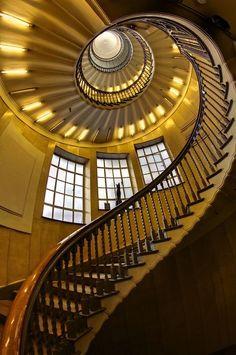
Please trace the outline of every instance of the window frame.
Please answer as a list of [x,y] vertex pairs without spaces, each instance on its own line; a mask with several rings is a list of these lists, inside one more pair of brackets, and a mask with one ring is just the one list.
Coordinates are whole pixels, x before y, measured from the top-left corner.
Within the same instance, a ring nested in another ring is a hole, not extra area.
[[[143,180],[145,186],[150,183],[163,173],[168,166],[173,162],[173,158],[170,150],[166,144],[162,136],[155,139],[142,143],[136,144],[135,146],[136,154],[139,164]],[[162,190],[167,188],[174,187],[182,183],[181,175],[177,169],[173,169],[173,178],[168,179],[169,183],[164,181],[163,188],[159,183],[158,190]],[[160,171],[158,168],[158,163],[154,158],[153,164],[155,164],[156,169],[154,172],[149,165],[152,164],[148,159],[148,157],[154,157],[154,153],[150,154],[146,154],[145,148],[150,148],[151,152],[153,146],[157,146],[157,152],[160,157],[160,162],[164,167],[164,169]],[[148,167],[148,173],[144,173],[143,169],[144,165]],[[163,150],[159,149],[158,145],[162,143],[164,146]],[[145,154],[141,155],[137,152],[141,149],[143,149],[144,153]],[[145,158],[146,164],[141,164],[141,158]],[[146,182],[145,176],[149,176],[147,177],[152,179],[148,182]],[[162,151],[167,153],[167,157],[163,157]],[[170,163],[167,166],[165,162],[169,159]],[[155,171],[157,173],[155,177],[154,175]],[[174,182],[172,181],[174,178]]]
[[[107,153],[97,152],[96,158],[97,158],[96,162],[97,182],[97,189],[98,211],[105,211],[109,210],[105,208],[101,208],[100,203],[110,203],[110,209],[113,208],[111,203],[116,201],[116,184],[118,183],[117,179],[121,185],[121,192],[122,190],[121,197],[122,201],[124,201],[131,197],[134,193],[134,188],[129,164],[128,155],[127,153]],[[105,189],[106,197],[102,198],[99,195],[99,189]],[[99,185],[99,178],[103,178],[105,182],[105,186],[103,187]],[[113,183],[113,187],[107,186],[107,179],[111,179]],[[104,172],[104,176],[99,176],[98,168],[102,168]],[[118,177],[114,176],[114,170],[120,170],[120,176]],[[108,196],[108,190],[114,191],[114,198]],[[122,169],[128,169],[128,176],[123,176]],[[126,189],[131,189],[131,196],[126,197]],[[112,161],[119,160],[119,166],[114,167]],[[111,176],[107,177],[106,173],[106,169],[111,169]],[[110,159],[111,163],[111,167],[107,167],[105,161]],[[129,179],[129,186],[125,186],[124,181],[125,178]],[[120,161],[121,160],[126,160],[126,166],[122,167]],[[103,166],[98,166],[98,161],[99,159],[103,160]]]
[[[43,202],[42,217],[49,220],[66,223],[77,224],[83,225],[85,222],[85,174],[86,164],[88,159],[81,157],[66,151],[58,147],[56,147],[53,153],[49,167],[47,180],[45,189],[45,193]],[[48,191],[53,192],[53,198],[52,202],[46,202],[46,196]],[[56,218],[54,217],[55,209],[60,209],[62,214],[62,219]],[[44,215],[45,206],[51,207],[51,217]],[[65,220],[65,211],[70,211],[72,215],[72,221]],[[75,213],[77,212],[82,214],[81,221],[75,221]],[[65,206],[66,201],[66,197],[72,198],[71,202],[72,206],[71,207]],[[55,202],[56,198],[60,194],[62,197],[62,205]],[[49,179],[55,179],[53,189],[48,186]],[[57,169],[55,176],[50,175],[50,171],[53,166]],[[82,187],[82,191],[81,196],[79,192],[77,196],[75,194],[76,186],[80,190]],[[63,191],[57,190],[59,183],[64,184]],[[59,171],[65,171],[65,177],[63,178],[59,177]],[[67,180],[68,174],[73,174],[73,182]],[[62,159],[66,160],[66,168],[60,165]],[[69,193],[67,189],[67,185],[72,185],[72,193]],[[82,172],[77,171],[77,167],[76,163],[82,166]],[[75,165],[73,170],[68,169],[70,163],[74,163]],[[77,175],[82,177],[82,181],[77,183],[76,182]],[[53,163],[54,156],[59,158],[59,159],[57,164]],[[76,199],[78,199],[78,208],[75,208]],[[81,209],[79,205],[82,199],[82,204]]]

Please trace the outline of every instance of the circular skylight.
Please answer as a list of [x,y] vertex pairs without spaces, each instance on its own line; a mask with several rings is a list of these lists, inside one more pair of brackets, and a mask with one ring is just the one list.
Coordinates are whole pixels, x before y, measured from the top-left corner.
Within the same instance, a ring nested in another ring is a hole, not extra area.
[[93,50],[95,54],[96,55],[102,59],[108,60],[114,58],[120,52],[121,48],[121,40],[119,36],[115,31],[109,30],[104,32],[94,39],[93,44]]

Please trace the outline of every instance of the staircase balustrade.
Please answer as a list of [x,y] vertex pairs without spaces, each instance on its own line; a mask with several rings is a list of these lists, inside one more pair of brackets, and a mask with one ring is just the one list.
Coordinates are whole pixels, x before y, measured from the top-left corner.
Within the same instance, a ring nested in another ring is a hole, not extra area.
[[[197,75],[199,86],[199,110],[193,130],[184,148],[166,170],[147,186],[130,198],[66,238],[57,245],[41,263],[23,286],[17,297],[5,329],[3,343],[2,355],[49,354],[75,353],[74,344],[91,329],[87,325],[88,318],[103,311],[100,300],[117,293],[115,286],[116,282],[129,279],[128,268],[142,266],[141,255],[158,253],[158,244],[170,240],[168,233],[173,230],[181,228],[185,217],[192,215],[191,207],[203,201],[201,193],[213,187],[212,178],[223,170],[217,165],[228,156],[224,149],[232,138],[228,131],[234,120],[231,116],[233,104],[229,96],[228,83],[225,79],[220,64],[216,65],[213,57],[208,48],[198,36],[185,27],[166,19],[158,19],[153,16],[147,20],[173,37],[179,49],[190,61]],[[95,92],[85,81],[82,75],[78,79],[81,90],[88,99],[104,104],[114,104],[125,99],[126,92],[114,93]],[[133,92],[127,91],[128,98],[137,91],[134,85]]]

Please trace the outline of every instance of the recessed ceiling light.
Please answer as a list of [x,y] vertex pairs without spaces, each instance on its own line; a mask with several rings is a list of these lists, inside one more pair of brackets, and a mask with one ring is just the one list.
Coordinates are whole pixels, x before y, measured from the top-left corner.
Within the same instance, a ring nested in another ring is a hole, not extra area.
[[0,13],[0,17],[1,17],[5,20],[15,25],[16,25],[27,28],[28,27],[32,26],[31,24],[27,22],[12,15],[1,12]]
[[25,111],[29,111],[37,108],[41,106],[42,104],[42,102],[35,102],[28,104],[22,107],[22,110]]
[[20,68],[22,69],[7,69],[1,70],[2,75],[3,74],[10,75],[24,75],[28,73],[28,70],[26,69]]

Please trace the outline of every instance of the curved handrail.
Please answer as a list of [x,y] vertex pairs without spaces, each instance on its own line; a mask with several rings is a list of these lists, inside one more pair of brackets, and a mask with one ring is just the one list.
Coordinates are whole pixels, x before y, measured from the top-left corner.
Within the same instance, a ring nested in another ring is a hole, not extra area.
[[[19,354],[24,354],[28,327],[33,309],[39,293],[53,268],[58,268],[57,263],[61,258],[64,258],[74,245],[79,245],[80,252],[85,239],[88,243],[92,235],[97,239],[99,230],[104,230],[104,225],[108,226],[108,235],[111,221],[114,221],[126,211],[129,216],[130,206],[135,216],[135,205],[138,201],[142,206],[142,199],[146,202],[146,195],[152,196],[153,188],[158,197],[159,192],[158,185],[163,188],[163,182],[167,182],[169,188],[168,176],[173,176],[173,172],[180,166],[186,179],[189,179],[182,164],[187,155],[192,159],[190,148],[195,152],[195,144],[199,144],[198,140],[206,144],[206,139],[209,139],[209,144],[214,145],[212,129],[209,129],[208,123],[203,122],[205,110],[214,110],[210,105],[210,100],[206,105],[206,88],[203,83],[203,78],[197,58],[193,58],[184,47],[180,48],[192,63],[199,79],[200,102],[198,115],[195,124],[194,128],[184,148],[168,168],[152,182],[143,189],[133,196],[102,216],[93,221],[88,225],[73,233],[62,241],[57,244],[57,245],[38,266],[35,271],[28,279],[17,296],[14,309],[10,314],[4,333],[2,355]],[[10,332],[13,339],[10,347],[9,333],[14,324],[14,332]],[[190,173],[192,172],[191,164],[186,160]],[[221,128],[217,128],[220,136],[224,134]],[[201,153],[200,144],[197,152],[195,158]],[[200,159],[196,168],[199,175]],[[219,120],[219,127],[225,124]],[[163,195],[166,199],[166,193],[163,189]],[[228,118],[224,117],[227,125]],[[80,260],[84,261],[80,254]],[[205,160],[208,162],[208,155]],[[172,192],[170,197],[173,199]],[[143,218],[141,210],[140,215]],[[21,309],[23,303],[25,306]],[[114,231],[116,231],[114,223]],[[105,238],[103,234],[101,238]]]

